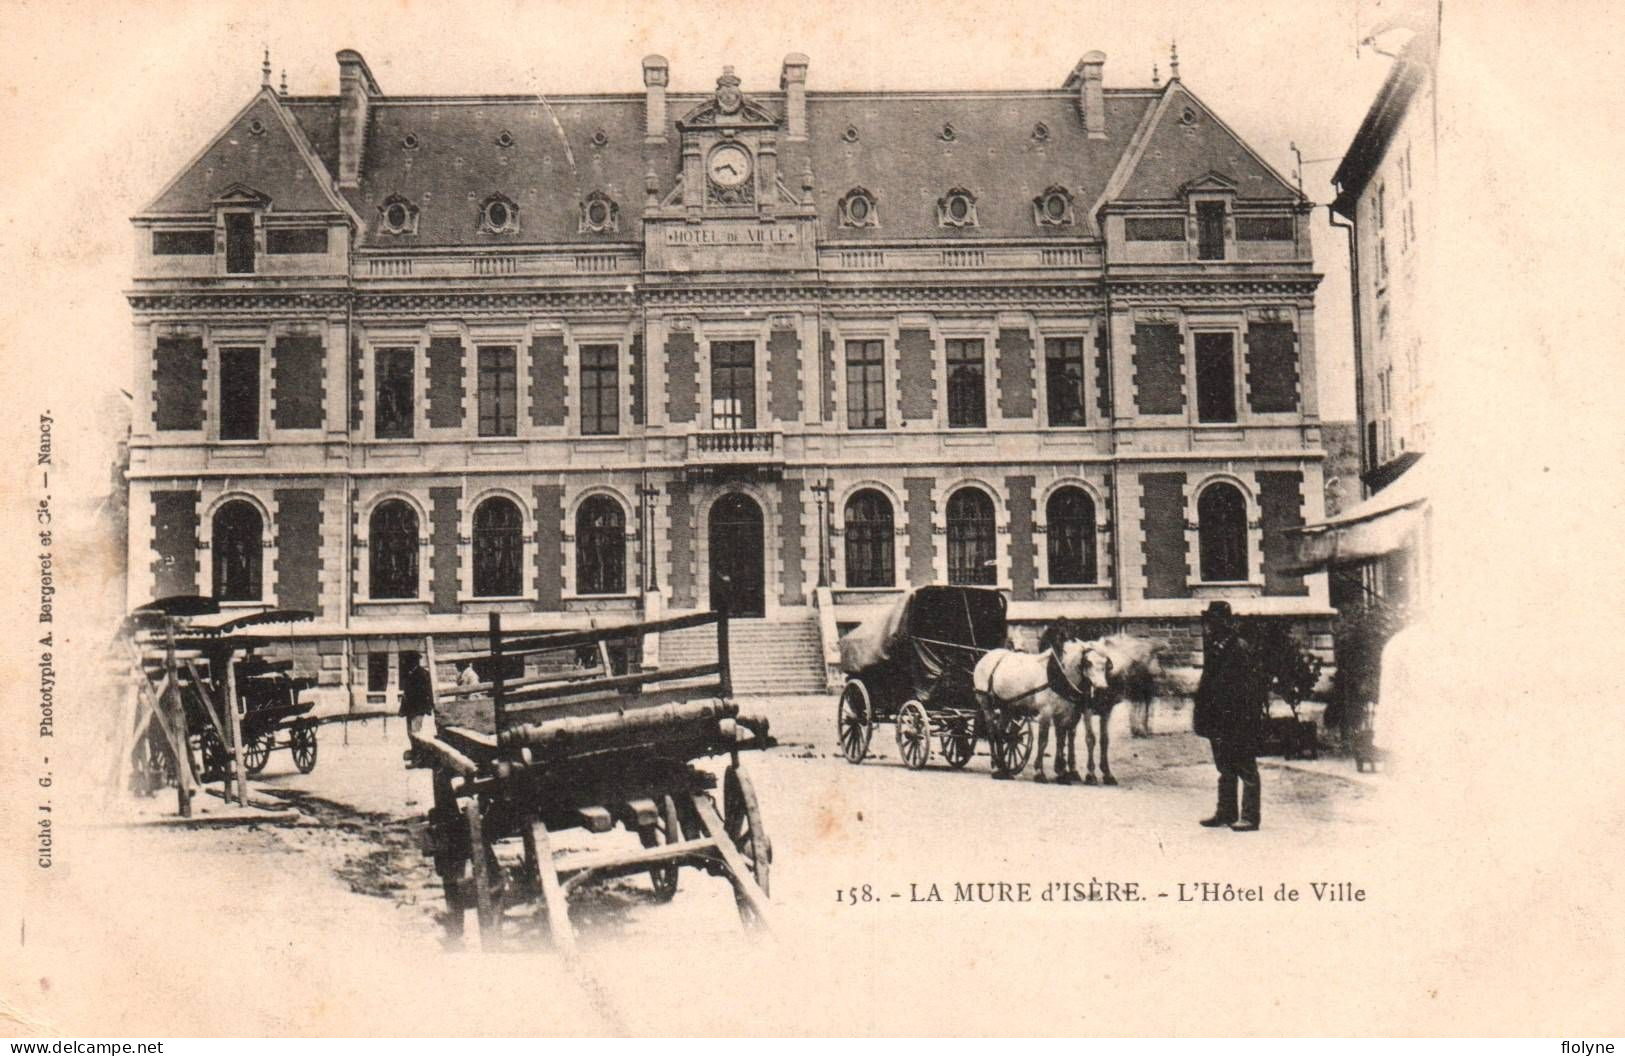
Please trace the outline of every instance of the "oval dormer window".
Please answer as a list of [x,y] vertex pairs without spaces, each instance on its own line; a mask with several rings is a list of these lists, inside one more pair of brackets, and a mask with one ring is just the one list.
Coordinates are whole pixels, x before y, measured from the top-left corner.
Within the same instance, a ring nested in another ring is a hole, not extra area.
[[519,208],[510,199],[500,194],[493,194],[484,201],[480,208],[480,231],[487,233],[512,233],[518,230],[517,216]]
[[854,222],[861,226],[867,221],[870,213],[870,205],[866,197],[859,195],[853,197],[849,203],[849,214]]
[[967,196],[960,194],[956,194],[949,197],[947,207],[949,217],[956,222],[963,223],[969,219],[971,208],[971,202]]
[[608,202],[603,200],[595,200],[588,203],[587,210],[587,220],[592,227],[601,229],[607,225],[610,217],[610,207]]
[[385,209],[385,222],[388,227],[397,231],[402,230],[407,226],[409,215],[406,206],[402,203],[393,203]]
[[486,219],[489,226],[495,229],[501,229],[506,227],[511,217],[508,207],[502,201],[494,201],[487,204],[486,209]]
[[1052,222],[1058,223],[1064,220],[1067,210],[1067,202],[1065,196],[1059,193],[1052,192],[1044,197],[1043,206],[1046,217]]

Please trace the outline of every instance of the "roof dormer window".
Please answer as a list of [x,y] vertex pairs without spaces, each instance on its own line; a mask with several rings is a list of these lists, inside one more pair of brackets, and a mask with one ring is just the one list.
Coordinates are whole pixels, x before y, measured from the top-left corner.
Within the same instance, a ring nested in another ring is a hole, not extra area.
[[503,234],[518,232],[518,206],[505,196],[500,194],[494,194],[486,199],[481,205],[479,230],[484,233]]
[[864,188],[855,187],[839,200],[840,225],[847,227],[861,228],[878,226],[878,219],[876,211],[876,201],[873,195]]
[[950,227],[974,227],[978,225],[976,210],[976,198],[971,192],[962,188],[954,188],[938,201],[938,218],[939,226]]
[[1053,186],[1033,200],[1035,221],[1041,226],[1050,226],[1054,227],[1071,226],[1074,222],[1073,200],[1070,194],[1064,187]]
[[389,234],[396,235],[416,234],[419,214],[417,206],[407,199],[399,195],[390,195],[379,208],[384,231]]
[[580,204],[579,233],[611,233],[618,230],[618,204],[602,191],[594,190]]

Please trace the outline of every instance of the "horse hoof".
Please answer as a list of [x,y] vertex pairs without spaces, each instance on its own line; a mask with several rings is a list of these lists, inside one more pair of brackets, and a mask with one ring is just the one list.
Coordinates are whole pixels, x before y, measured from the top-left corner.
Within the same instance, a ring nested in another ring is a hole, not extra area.
[[1075,779],[1075,775],[1069,774],[1063,774],[1056,778],[1056,784],[1069,785],[1073,783]]
[[1047,783],[1048,779],[1042,771],[1035,772],[1034,781],[1037,783]]
[[1106,786],[1117,786],[1118,782],[1111,774],[1105,774],[1102,779],[1102,784]]
[[1097,779],[1095,774],[1091,773],[1084,777],[1083,784],[1092,786],[1098,784]]
[[994,780],[1008,780],[1012,779],[1013,775],[1007,772],[995,772],[991,775]]

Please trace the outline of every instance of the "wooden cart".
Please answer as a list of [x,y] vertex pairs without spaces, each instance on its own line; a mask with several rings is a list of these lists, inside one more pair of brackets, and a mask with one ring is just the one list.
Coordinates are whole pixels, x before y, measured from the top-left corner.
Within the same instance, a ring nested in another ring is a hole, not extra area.
[[[482,681],[446,689],[432,676],[437,733],[413,737],[415,764],[433,767],[433,799],[426,841],[444,890],[448,931],[461,935],[467,909],[475,909],[483,945],[498,943],[510,910],[533,910],[558,949],[574,949],[567,896],[587,881],[647,872],[657,898],[672,898],[685,865],[729,880],[746,924],[766,924],[771,851],[752,784],[738,761],[740,751],[770,747],[766,721],[741,715],[730,697],[726,617],[715,612],[606,629],[505,638],[498,615],[491,615],[488,651],[449,657],[428,656],[431,676],[443,662],[472,662]],[[714,622],[718,637],[718,662],[668,670],[617,674],[609,668],[610,643]],[[601,834],[619,825],[639,835],[641,847],[571,852],[555,852],[549,834],[578,827]],[[699,758],[728,755],[718,811],[714,775],[694,765]],[[543,657],[581,657],[603,661],[585,669],[541,670]]]

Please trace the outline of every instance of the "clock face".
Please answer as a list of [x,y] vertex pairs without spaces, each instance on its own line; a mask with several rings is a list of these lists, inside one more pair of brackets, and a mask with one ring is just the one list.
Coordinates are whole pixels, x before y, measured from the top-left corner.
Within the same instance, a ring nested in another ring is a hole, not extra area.
[[751,173],[751,159],[749,153],[743,147],[733,144],[726,144],[713,151],[708,161],[708,173],[711,180],[721,188],[736,188],[745,183]]

